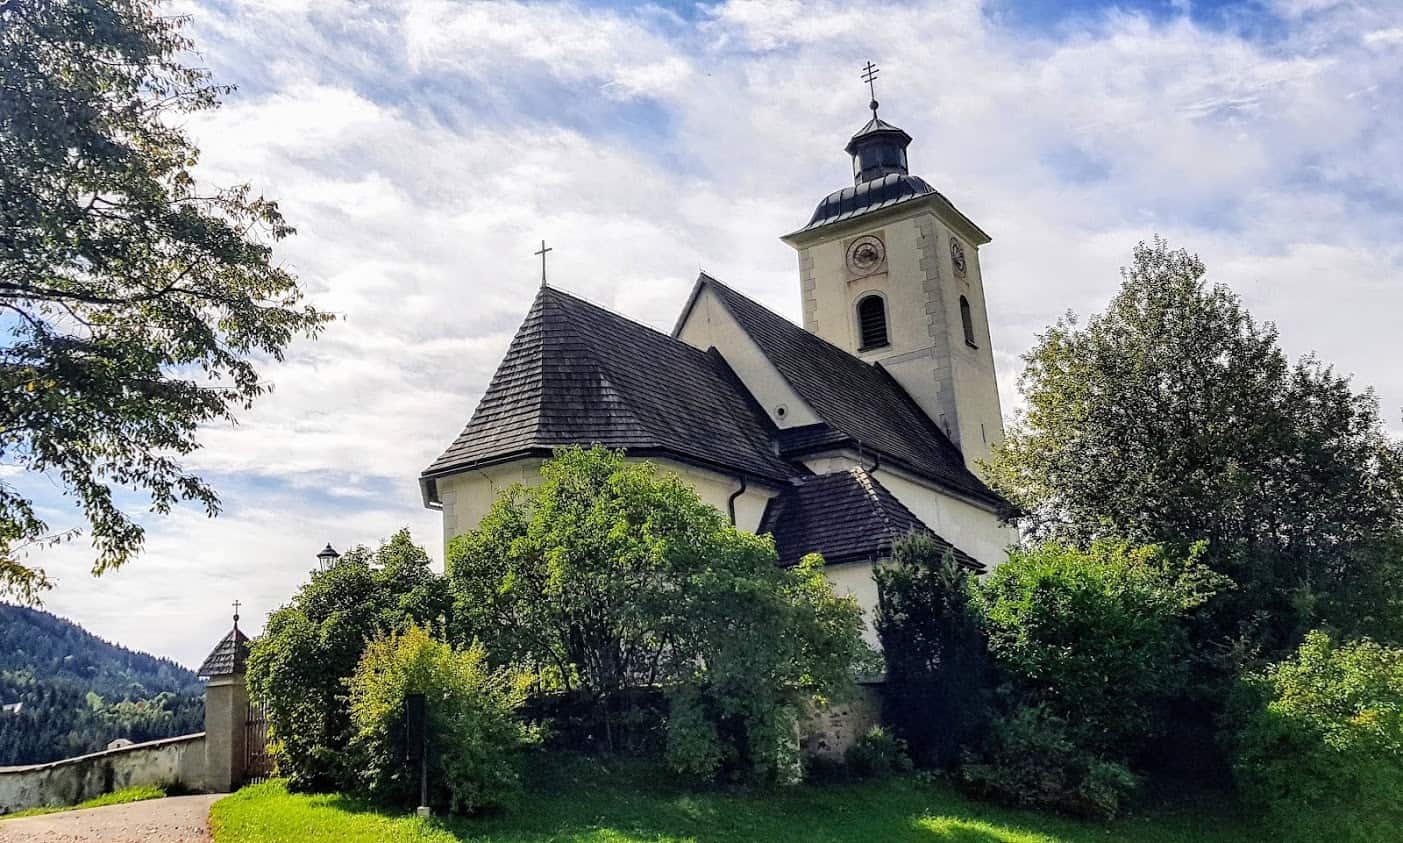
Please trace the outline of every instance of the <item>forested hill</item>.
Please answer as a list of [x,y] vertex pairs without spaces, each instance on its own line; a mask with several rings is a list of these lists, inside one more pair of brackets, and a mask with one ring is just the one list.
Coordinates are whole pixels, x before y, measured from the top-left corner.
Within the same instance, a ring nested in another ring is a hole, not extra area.
[[0,604],[0,719],[0,766],[48,761],[99,750],[114,738],[127,738],[137,742],[199,731],[203,728],[203,690],[194,673],[172,661],[121,647],[96,637],[70,621],[29,608]]

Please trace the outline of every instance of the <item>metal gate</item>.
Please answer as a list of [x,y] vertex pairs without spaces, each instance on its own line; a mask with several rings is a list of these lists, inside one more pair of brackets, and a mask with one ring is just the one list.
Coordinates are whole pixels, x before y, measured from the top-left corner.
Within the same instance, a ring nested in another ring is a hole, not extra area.
[[245,783],[258,783],[266,780],[272,775],[273,767],[272,760],[268,745],[269,741],[267,714],[266,710],[262,705],[250,702],[244,727],[244,748],[243,779]]

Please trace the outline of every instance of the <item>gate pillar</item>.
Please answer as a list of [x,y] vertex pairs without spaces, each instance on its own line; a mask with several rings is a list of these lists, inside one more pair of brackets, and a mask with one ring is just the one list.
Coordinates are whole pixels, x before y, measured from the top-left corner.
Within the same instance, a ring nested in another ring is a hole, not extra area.
[[244,783],[246,772],[246,737],[248,714],[248,698],[244,676],[249,641],[239,629],[236,602],[233,628],[216,646],[199,670],[199,676],[207,680],[205,692],[205,748],[206,756],[205,789],[215,792],[231,792]]

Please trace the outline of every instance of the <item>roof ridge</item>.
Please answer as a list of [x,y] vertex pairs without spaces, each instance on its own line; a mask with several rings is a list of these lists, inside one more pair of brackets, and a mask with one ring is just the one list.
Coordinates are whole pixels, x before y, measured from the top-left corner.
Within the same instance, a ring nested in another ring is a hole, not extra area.
[[688,348],[693,348],[667,333],[603,305],[576,294],[571,293],[552,287],[543,287],[542,292],[549,291],[576,303],[592,308],[613,318],[622,320],[659,336],[673,341]]
[[[848,470],[862,489],[872,505],[889,536],[894,530],[890,517],[876,490],[879,485],[875,479],[868,472],[865,467],[855,466]],[[916,518],[919,523],[925,523]]]

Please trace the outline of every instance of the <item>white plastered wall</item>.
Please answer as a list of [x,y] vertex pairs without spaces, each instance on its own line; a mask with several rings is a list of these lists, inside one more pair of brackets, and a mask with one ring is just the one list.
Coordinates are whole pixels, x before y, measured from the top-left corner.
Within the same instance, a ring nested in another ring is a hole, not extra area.
[[875,630],[874,623],[878,593],[873,573],[874,565],[869,562],[852,562],[825,566],[825,575],[832,587],[834,594],[840,597],[852,596],[856,598],[863,615],[863,638],[873,649],[881,649]]
[[875,478],[919,519],[938,535],[972,556],[991,571],[1006,559],[1007,549],[1018,540],[1015,529],[1002,523],[997,514],[985,508],[938,490],[893,471],[879,468],[874,474]]
[[[500,493],[517,483],[529,485],[539,482],[542,459],[528,458],[504,464],[438,478],[437,485],[443,516],[443,539],[445,547],[452,538],[475,529]],[[697,491],[700,498],[725,514],[729,498],[741,487],[736,478],[663,459],[650,459],[663,471],[676,474]],[[735,499],[736,527],[751,532],[758,530],[766,504],[778,491],[750,483],[743,494]]]
[[677,333],[678,339],[704,351],[714,347],[719,351],[750,393],[763,408],[776,426],[783,428],[812,424],[821,421],[797,394],[746,332],[737,324],[729,311],[709,287],[701,290]]

